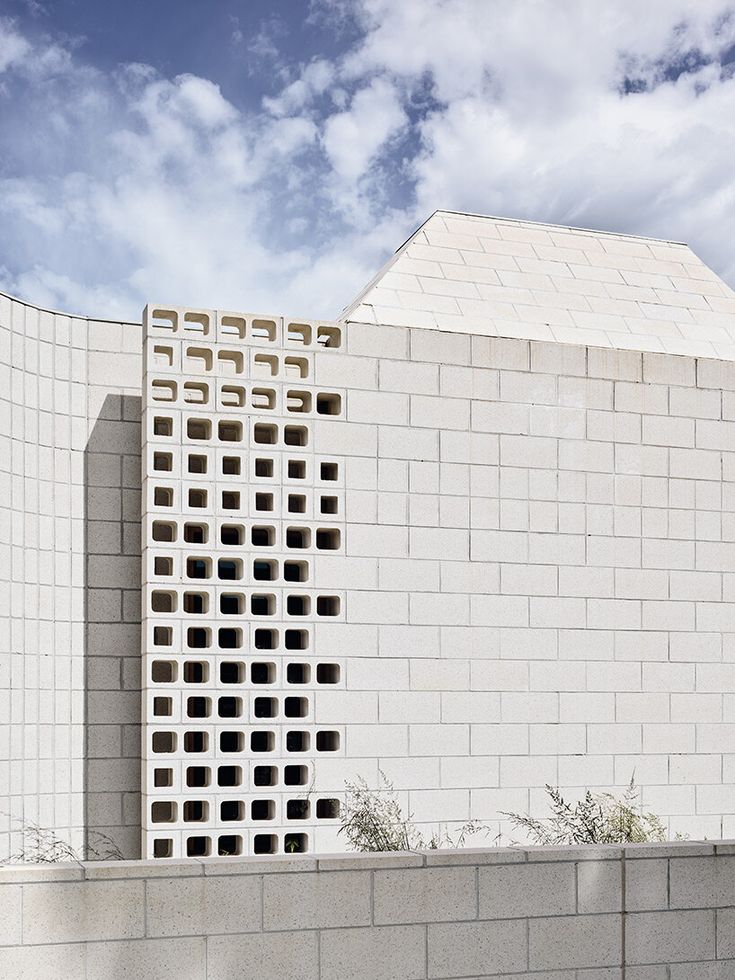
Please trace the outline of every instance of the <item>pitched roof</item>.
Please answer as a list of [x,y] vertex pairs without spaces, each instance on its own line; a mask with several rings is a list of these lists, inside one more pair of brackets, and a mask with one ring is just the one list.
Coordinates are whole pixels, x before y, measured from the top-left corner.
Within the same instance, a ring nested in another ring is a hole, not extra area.
[[437,211],[415,232],[339,318],[345,321],[398,325],[613,348],[652,351],[735,360],[735,293],[686,244],[510,219]]

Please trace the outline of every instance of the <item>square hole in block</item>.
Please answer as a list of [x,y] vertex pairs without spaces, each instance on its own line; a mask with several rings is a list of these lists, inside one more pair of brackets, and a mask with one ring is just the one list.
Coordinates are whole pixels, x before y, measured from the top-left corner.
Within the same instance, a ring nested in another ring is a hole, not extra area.
[[251,801],[251,819],[254,821],[269,821],[274,819],[275,815],[275,804],[273,800],[265,799],[260,799]]
[[306,799],[293,799],[286,802],[286,818],[289,820],[305,820],[309,818],[310,814],[310,802]]
[[177,675],[177,665],[175,662],[163,660],[154,660],[151,665],[151,678],[153,683],[175,683]]
[[209,806],[206,801],[196,800],[189,800],[184,802],[183,807],[183,818],[185,822],[205,822],[208,820]]
[[303,561],[298,561],[290,560],[284,562],[283,569],[283,576],[285,581],[290,582],[303,582],[308,580],[309,567],[307,562]]
[[285,632],[285,647],[289,650],[300,650],[307,649],[309,644],[308,630],[288,629]]
[[278,648],[278,630],[259,627],[254,632],[254,645],[257,650],[270,650]]
[[220,539],[222,544],[229,546],[239,546],[244,544],[244,526],[236,524],[222,524],[220,531]]
[[300,685],[309,683],[310,675],[310,667],[307,663],[292,662],[287,665],[287,682],[290,684]]
[[256,458],[255,463],[255,476],[265,478],[273,478],[274,472],[274,463],[273,459],[267,458]]
[[310,546],[311,538],[311,529],[302,527],[286,527],[286,547],[293,549],[305,549]]
[[211,646],[211,632],[209,628],[201,627],[189,627],[187,630],[187,644],[190,649],[205,649]]
[[238,559],[219,559],[217,569],[218,578],[221,580],[240,580],[242,577],[242,561]]
[[158,576],[171,576],[173,573],[173,558],[168,556],[156,556],[154,559],[154,574]]
[[309,705],[307,698],[290,696],[285,698],[284,703],[284,713],[286,717],[305,717],[308,715]]
[[316,548],[322,550],[338,550],[341,542],[341,534],[339,529],[318,528],[316,532]]
[[334,684],[339,683],[341,673],[339,664],[329,663],[318,663],[316,671],[317,684]]
[[191,660],[184,663],[183,675],[185,683],[198,684],[207,683],[209,679],[209,665],[204,662]]
[[151,821],[154,823],[171,823],[176,821],[177,817],[177,806],[175,801],[156,801],[151,804]]
[[173,631],[172,627],[158,626],[154,626],[153,631],[153,642],[154,646],[163,646],[168,647],[172,646],[173,640]]
[[240,509],[240,504],[241,496],[239,491],[222,491],[221,497],[222,503],[222,508],[225,510],[236,510]]
[[155,452],[153,456],[153,469],[156,471],[167,471],[169,472],[173,470],[173,457],[171,453]]
[[237,856],[243,854],[243,840],[241,835],[218,835],[218,856]]
[[240,731],[221,731],[219,738],[219,743],[220,751],[224,753],[235,753],[242,752],[245,746],[244,733]]
[[212,573],[211,559],[202,557],[188,557],[186,561],[186,573],[188,578],[193,579],[207,579],[211,577]]
[[206,787],[210,785],[211,779],[211,769],[207,766],[191,766],[186,768],[186,785],[189,787]]
[[157,859],[162,858],[169,858],[173,856],[173,840],[170,838],[156,838],[153,843],[153,857]]
[[209,736],[207,732],[196,730],[192,731],[188,731],[184,733],[184,751],[187,753],[202,753],[208,751],[209,741]]
[[275,854],[277,850],[277,838],[275,835],[263,834],[255,834],[253,838],[253,852],[255,855],[262,854]]
[[224,661],[219,664],[220,670],[220,681],[224,684],[241,684],[245,683],[246,677],[246,667],[245,663],[237,661]]
[[200,718],[209,717],[211,713],[211,699],[207,697],[197,696],[187,697],[187,715],[191,718]]
[[340,328],[333,326],[319,326],[317,329],[317,344],[327,348],[331,348],[335,349],[341,347],[341,343],[342,337]]
[[165,507],[173,507],[173,489],[169,487],[154,487],[154,506]]
[[204,857],[209,856],[211,849],[211,839],[206,836],[186,837],[186,855],[190,857]]
[[242,698],[224,697],[217,699],[217,714],[222,718],[239,718],[242,714]]
[[153,422],[153,432],[155,436],[166,437],[172,437],[173,433],[173,420],[171,417],[155,416]]
[[220,818],[222,822],[232,822],[245,820],[245,807],[243,802],[239,800],[221,801],[220,808]]
[[276,536],[274,527],[270,526],[253,526],[251,529],[251,542],[254,547],[262,548],[263,547],[272,547],[275,543]]
[[207,472],[208,461],[206,456],[189,454],[188,457],[188,473],[203,474]]
[[301,494],[289,494],[287,498],[287,509],[289,513],[306,513],[306,496]]
[[204,544],[208,542],[209,534],[209,530],[206,524],[193,523],[187,522],[184,526],[184,539],[186,543],[199,544]]
[[221,649],[239,649],[242,645],[242,631],[237,628],[225,627],[218,629],[218,647]]
[[207,419],[201,419],[189,418],[187,421],[187,437],[192,440],[207,440],[211,439],[211,422]]
[[341,395],[333,393],[319,393],[316,397],[316,408],[317,414],[331,416],[335,416],[341,414],[342,404]]
[[333,482],[338,480],[339,472],[338,464],[334,462],[329,462],[323,461],[320,465],[320,480],[327,482]]
[[154,541],[171,543],[176,541],[177,533],[177,527],[175,523],[171,522],[157,521],[153,521],[152,526],[152,538]]
[[253,432],[253,436],[255,444],[260,444],[271,445],[277,443],[278,430],[274,424],[258,423],[254,427]]
[[186,592],[183,597],[183,611],[187,614],[204,614],[208,612],[209,606],[209,599],[208,595],[202,593]]
[[274,496],[272,493],[260,492],[255,493],[255,507],[256,511],[266,511],[268,512],[273,511],[274,505]]
[[154,716],[172,716],[173,702],[171,697],[157,696],[153,700],[153,712]]
[[190,508],[206,508],[207,504],[207,492],[205,489],[195,488],[190,488],[188,492],[188,503]]
[[274,766],[270,766],[256,765],[253,770],[253,785],[261,787],[266,786],[273,786],[277,785],[278,779],[278,768]]
[[169,768],[154,768],[154,787],[169,787],[173,786],[173,769]]
[[233,442],[241,442],[243,433],[242,423],[234,421],[227,421],[221,420],[218,424],[218,437],[220,441]]
[[312,335],[311,325],[299,323],[289,323],[287,326],[287,340],[293,343],[308,345],[311,343]]
[[288,595],[286,598],[286,611],[288,616],[308,616],[310,612],[311,604],[310,596],[300,595]]
[[338,731],[318,731],[316,737],[316,748],[318,752],[333,752],[338,750],[340,746],[340,735]]
[[286,765],[284,768],[284,784],[288,786],[299,785],[306,785],[308,780],[308,775],[309,771],[307,767],[302,765]]
[[317,615],[321,617],[337,617],[340,613],[341,601],[339,596],[327,596],[321,595],[317,597]]
[[307,470],[306,465],[306,461],[302,460],[295,460],[288,460],[287,473],[289,479],[300,480],[305,479]]
[[308,429],[304,426],[286,425],[284,428],[284,443],[288,446],[294,446],[305,447],[308,443]]
[[177,737],[175,732],[169,731],[157,731],[152,733],[152,751],[155,753],[168,754],[176,751]]
[[291,833],[284,836],[284,851],[287,853],[305,853],[308,849],[308,836],[305,834],[299,834]]
[[320,496],[320,512],[323,514],[338,514],[338,498],[334,496]]
[[275,747],[275,736],[273,731],[252,731],[250,734],[250,747],[252,752],[261,753],[272,752]]
[[241,459],[237,456],[225,456],[222,460],[222,473],[225,475],[241,475]]
[[151,594],[151,610],[156,613],[171,613],[175,611],[177,606],[177,597],[175,592],[153,591]]
[[242,784],[242,767],[228,765],[226,766],[219,766],[217,780],[219,786],[238,786]]
[[316,815],[317,819],[338,819],[340,816],[340,801],[335,798],[321,798],[316,800]]
[[278,712],[278,699],[270,697],[255,697],[253,704],[253,715],[257,718],[273,718],[277,716]]
[[308,751],[310,744],[310,737],[309,732],[297,730],[291,730],[286,732],[286,752],[300,753]]
[[278,563],[274,561],[260,559],[256,559],[253,563],[253,578],[257,581],[273,581],[277,579],[278,575]]
[[253,616],[273,616],[276,612],[276,599],[275,595],[269,594],[253,594],[251,597],[251,612]]
[[220,612],[227,616],[240,615],[245,612],[245,597],[243,594],[229,593],[223,593],[220,597]]
[[256,685],[265,685],[275,683],[276,675],[276,665],[272,662],[251,662],[251,682]]

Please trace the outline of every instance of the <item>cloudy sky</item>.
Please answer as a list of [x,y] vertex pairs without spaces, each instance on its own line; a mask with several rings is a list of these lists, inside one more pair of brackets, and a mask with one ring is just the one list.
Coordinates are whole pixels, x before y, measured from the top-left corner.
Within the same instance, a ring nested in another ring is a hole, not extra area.
[[236,0],[0,0],[0,289],[51,307],[98,315],[136,317],[147,300],[311,316],[334,316],[425,217],[438,208],[521,217],[688,241],[730,284],[735,285],[735,3],[710,0]]

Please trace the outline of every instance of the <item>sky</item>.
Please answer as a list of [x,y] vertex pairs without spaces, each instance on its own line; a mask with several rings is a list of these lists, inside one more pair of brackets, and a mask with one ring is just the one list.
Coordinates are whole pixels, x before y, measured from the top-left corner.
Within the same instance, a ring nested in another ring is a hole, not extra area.
[[247,0],[0,0],[0,289],[40,305],[94,316],[137,319],[146,302],[314,317],[335,317],[416,227],[437,208],[493,214],[685,241],[732,286],[735,281],[735,0]]

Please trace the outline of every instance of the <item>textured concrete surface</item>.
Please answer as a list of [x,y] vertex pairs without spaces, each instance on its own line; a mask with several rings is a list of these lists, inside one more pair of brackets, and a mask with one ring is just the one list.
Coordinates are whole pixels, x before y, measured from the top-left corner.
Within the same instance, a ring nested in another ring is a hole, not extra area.
[[35,980],[123,980],[181,976],[191,980],[369,980],[439,980],[498,977],[513,980],[725,980],[735,975],[734,844],[685,843],[669,845],[510,849],[306,857],[219,859],[88,864],[70,869],[19,867],[0,869],[0,904],[10,912],[0,943],[0,975]]

